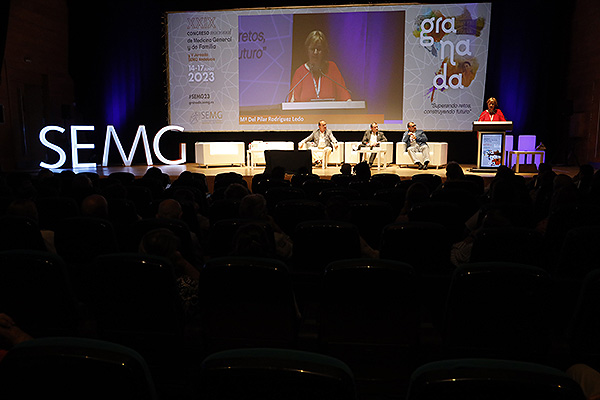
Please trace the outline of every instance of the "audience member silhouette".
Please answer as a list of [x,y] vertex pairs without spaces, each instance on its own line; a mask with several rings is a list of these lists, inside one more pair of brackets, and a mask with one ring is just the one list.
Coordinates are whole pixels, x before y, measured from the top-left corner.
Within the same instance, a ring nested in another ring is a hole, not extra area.
[[43,197],[50,197],[61,196],[61,188],[60,181],[56,175],[50,170],[43,168],[38,172],[35,180],[35,184],[37,191],[38,196]]
[[109,219],[108,207],[108,203],[105,197],[99,194],[94,194],[88,196],[84,198],[81,204],[81,215],[86,216],[105,219]]
[[[183,210],[180,203],[174,199],[165,199],[159,203],[158,210],[156,216],[157,219],[169,219],[182,221],[184,223],[186,222],[182,220],[183,214]],[[190,234],[192,247],[191,251],[194,259],[189,261],[195,264],[203,260],[204,254],[202,244],[196,233],[189,229],[186,223],[185,225]]]
[[0,312],[0,362],[10,349],[14,346],[25,341],[34,339],[32,337],[21,329],[9,315]]
[[346,175],[350,176],[352,173],[352,168],[351,164],[347,163],[342,163],[340,167],[340,172],[342,175]]
[[450,161],[446,166],[446,180],[443,182],[436,188],[432,192],[432,196],[438,193],[444,189],[448,187],[454,182],[460,182],[465,180],[465,175],[462,168],[458,163],[454,161]]
[[459,181],[464,179],[465,177],[463,170],[459,163],[458,163],[454,161],[450,161],[446,166],[446,181]]
[[262,257],[265,258],[277,258],[277,256],[273,241],[269,239],[266,229],[261,225],[253,223],[248,223],[239,227],[235,233],[233,239],[233,249],[230,255],[237,256]]
[[185,259],[181,253],[179,238],[171,231],[165,228],[159,228],[150,231],[143,236],[139,246],[139,252],[167,258],[173,266],[185,314],[188,318],[192,318],[197,315],[198,297],[198,289],[199,271],[189,261]]
[[162,197],[163,193],[170,183],[170,179],[168,175],[163,173],[161,169],[157,167],[150,167],[141,178],[135,181],[134,184],[144,186],[148,188],[152,194],[152,198],[156,199]]
[[74,175],[70,183],[69,188],[67,191],[67,195],[75,199],[77,204],[81,204],[82,200],[86,197],[97,192],[93,185],[92,181],[88,175],[80,173],[75,175]]
[[208,216],[208,205],[205,197],[199,199],[196,195],[204,196],[203,192],[198,193],[186,187],[182,186],[174,190],[173,194],[170,198],[179,202],[182,212],[180,219],[187,223],[191,231],[197,235],[201,243],[206,243],[209,233],[210,222]]
[[364,161],[362,161],[354,166],[354,174],[357,178],[357,179],[365,181],[369,181],[369,180],[371,176],[371,171],[368,162]]
[[550,207],[550,201],[552,196],[554,183],[553,182],[556,174],[553,170],[551,165],[547,163],[540,163],[539,168],[539,173],[533,177],[529,184],[529,195],[530,195],[534,210],[534,217],[537,222],[547,217]]
[[281,181],[285,180],[285,170],[283,167],[279,166],[275,166],[271,171],[270,176],[269,178],[275,180],[281,180]]
[[[344,222],[351,222],[351,210],[349,200],[344,196],[333,196],[328,199],[326,206],[326,212],[329,219]],[[366,258],[379,258],[379,251],[372,248],[360,235],[360,251],[362,256]]]
[[4,176],[0,176],[0,196],[11,197],[13,196],[13,192],[11,188],[8,184],[6,179]]
[[553,185],[553,193],[550,205],[550,212],[554,211],[560,207],[571,204],[573,205],[579,202],[580,198],[576,185],[571,177],[565,174],[559,174],[554,178]]
[[239,210],[240,217],[243,218],[267,221],[273,230],[274,236],[276,253],[280,257],[284,259],[291,257],[293,244],[291,239],[289,237],[277,224],[271,215],[268,214],[267,202],[264,196],[260,194],[250,194],[241,199]]
[[600,200],[600,169],[594,173],[594,174],[591,181],[591,185],[589,193],[590,198],[588,199],[592,202],[599,202]]
[[182,213],[182,209],[180,204],[177,200],[171,199],[165,199],[159,203],[159,205],[156,216],[157,218],[174,219],[180,219]]
[[[521,226],[534,227],[532,202],[524,180],[520,176],[516,176],[513,171],[503,165],[503,168],[499,168],[488,189],[482,205],[477,212],[466,221],[465,225],[467,235],[478,230],[482,225],[484,217],[489,213],[497,213],[502,214],[511,221],[518,222]],[[499,219],[500,215],[493,218]]]
[[[34,201],[29,199],[24,199],[18,198],[11,202],[7,209],[7,215],[21,216],[29,218],[37,223],[39,222],[39,217],[37,207]],[[57,253],[54,242],[54,232],[50,230],[41,229],[40,232],[47,250],[53,253]]]
[[588,164],[584,164],[580,166],[579,171],[573,178],[573,181],[577,187],[578,190],[583,197],[587,197],[590,191],[593,178],[594,174],[594,169],[592,165]]
[[600,372],[586,364],[575,364],[567,369],[566,374],[572,379],[579,384],[587,400],[600,400]]
[[193,173],[190,171],[183,171],[171,184],[172,187],[183,186],[187,186],[192,187],[201,191],[201,192],[208,193],[208,188],[205,175],[200,173]]
[[423,203],[429,201],[430,197],[430,191],[428,187],[425,183],[421,182],[413,182],[409,187],[406,192],[405,201],[396,219],[396,222],[404,222],[409,221],[408,215],[411,210],[415,205]]
[[295,174],[291,177],[290,182],[293,187],[303,188],[302,187],[303,183],[307,180],[312,179],[319,179],[318,175],[314,174],[304,167],[300,167]]
[[536,223],[536,229],[542,233],[546,233],[550,216],[555,212],[565,207],[572,206],[580,203],[580,194],[572,178],[565,174],[557,174],[553,180],[551,195],[548,204],[548,208],[541,219]]
[[474,230],[469,232],[463,240],[452,244],[450,252],[450,261],[455,266],[459,266],[470,261],[473,244],[475,238],[482,229],[490,228],[511,226],[511,221],[505,217],[502,213],[494,212],[490,212],[483,215],[480,225]]
[[249,189],[245,186],[239,183],[230,183],[226,188],[224,192],[224,199],[229,200],[240,201],[244,197],[250,193]]

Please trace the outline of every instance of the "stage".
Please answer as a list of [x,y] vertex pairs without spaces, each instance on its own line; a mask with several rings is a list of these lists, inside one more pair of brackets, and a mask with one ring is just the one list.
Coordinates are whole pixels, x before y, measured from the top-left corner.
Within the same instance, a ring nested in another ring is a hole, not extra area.
[[[251,188],[251,182],[253,176],[264,172],[265,167],[260,165],[254,168],[247,166],[235,166],[201,167],[196,163],[188,163],[179,165],[155,165],[155,167],[160,168],[164,173],[169,175],[172,181],[176,179],[183,171],[190,171],[196,173],[201,173],[206,175],[209,191],[212,191],[215,176],[221,173],[234,172],[241,174]],[[101,177],[105,177],[114,172],[132,172],[137,178],[142,177],[151,166],[143,165],[135,165],[133,166],[111,166],[105,167],[99,166],[95,168],[79,168],[75,169],[69,168],[51,170],[56,173],[60,173],[64,170],[71,170],[76,173],[85,172],[97,173]],[[446,176],[444,167],[437,169],[434,167],[425,171],[410,167],[402,167],[392,164],[378,170],[376,166],[371,168],[371,174],[374,175],[379,173],[394,174],[398,175],[403,179],[411,179],[413,175],[422,173],[435,174],[440,176],[444,181]],[[328,179],[333,175],[340,173],[340,167],[335,165],[330,165],[325,169],[318,167],[313,167],[312,172],[324,179]],[[578,171],[578,167],[574,166],[557,166],[552,169],[558,174],[565,174],[571,177],[575,176]],[[491,171],[487,173],[473,173],[483,177],[487,186],[494,177],[496,172]],[[465,164],[462,167],[465,174],[472,174],[471,170],[477,166]],[[518,173],[528,179],[532,178],[536,173]],[[291,175],[285,177],[289,179]]]

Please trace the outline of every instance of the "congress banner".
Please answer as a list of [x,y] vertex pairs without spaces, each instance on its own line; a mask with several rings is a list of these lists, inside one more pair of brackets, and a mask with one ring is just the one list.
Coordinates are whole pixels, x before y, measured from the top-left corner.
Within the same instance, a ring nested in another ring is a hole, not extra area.
[[472,124],[482,110],[490,26],[491,3],[474,4],[414,5],[385,5],[231,10],[225,11],[168,13],[167,20],[169,104],[170,123],[195,132],[242,131],[284,131],[313,129],[319,119],[325,119],[334,130],[364,130],[370,122],[377,121],[383,131],[405,130],[407,121],[414,121],[424,130],[470,131]]

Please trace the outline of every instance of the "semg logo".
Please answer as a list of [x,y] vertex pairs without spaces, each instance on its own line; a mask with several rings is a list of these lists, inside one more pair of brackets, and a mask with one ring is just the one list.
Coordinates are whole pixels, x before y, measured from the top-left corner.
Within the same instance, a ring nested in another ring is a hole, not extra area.
[[[153,165],[147,133],[144,125],[139,126],[131,149],[129,155],[126,155],[120,140],[113,125],[108,125],[106,129],[102,166],[108,166],[108,161],[111,138],[113,139],[125,166],[130,166],[132,162],[135,151],[141,139],[144,149],[148,166]],[[80,143],[78,140],[78,131],[94,131],[94,126],[81,126],[70,126],[72,168],[96,168],[96,163],[79,163],[78,154],[78,149],[92,149],[96,146],[92,143]],[[158,160],[165,164],[174,165],[186,163],[186,143],[180,143],[180,160],[168,160],[162,154],[159,147],[161,138],[166,132],[171,131],[184,132],[184,127],[174,125],[170,125],[160,129],[156,134],[153,140],[153,149]],[[39,137],[41,144],[58,153],[58,161],[52,165],[44,162],[40,162],[40,167],[49,169],[62,167],[66,161],[67,157],[65,150],[55,144],[50,142],[46,137],[47,133],[51,131],[56,131],[63,134],[66,130],[59,126],[46,126],[39,132]]]
[[204,111],[200,112],[200,118],[203,120],[222,120],[223,118],[223,112],[221,111]]
[[223,112],[219,110],[220,111],[208,111],[196,112],[192,113],[191,118],[190,116],[190,121],[193,125],[201,121],[219,121],[223,120]]

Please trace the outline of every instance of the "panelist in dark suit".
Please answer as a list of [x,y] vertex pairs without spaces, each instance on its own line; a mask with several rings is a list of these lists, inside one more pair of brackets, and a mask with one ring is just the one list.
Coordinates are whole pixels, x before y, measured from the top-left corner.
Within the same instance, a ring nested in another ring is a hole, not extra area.
[[429,148],[427,144],[428,139],[422,130],[417,130],[416,124],[410,121],[407,125],[408,130],[404,134],[402,141],[406,143],[406,149],[412,160],[417,166],[419,170],[425,169],[426,170],[430,161],[429,156]]
[[[379,131],[377,122],[372,122],[369,130],[365,131],[361,143],[360,147],[367,147],[371,148],[380,146],[380,142],[386,142],[387,138],[385,137],[384,133]],[[371,153],[369,160],[369,166],[372,166],[377,153]]]

